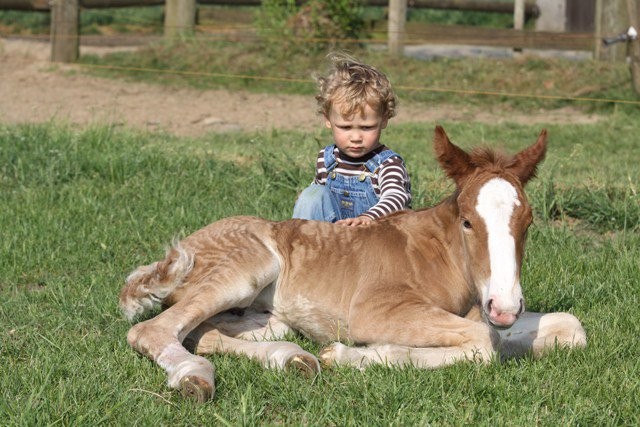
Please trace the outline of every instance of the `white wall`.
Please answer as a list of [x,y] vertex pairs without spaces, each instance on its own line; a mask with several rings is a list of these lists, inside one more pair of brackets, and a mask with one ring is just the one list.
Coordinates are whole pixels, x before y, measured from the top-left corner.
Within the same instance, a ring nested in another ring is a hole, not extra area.
[[540,31],[565,32],[566,28],[566,0],[535,0],[540,10],[540,16],[536,19],[535,30]]

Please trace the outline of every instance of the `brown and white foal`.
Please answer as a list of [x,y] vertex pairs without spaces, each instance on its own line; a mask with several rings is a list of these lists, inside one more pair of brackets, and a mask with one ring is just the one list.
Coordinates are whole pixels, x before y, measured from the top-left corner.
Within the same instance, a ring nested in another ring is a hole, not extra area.
[[161,261],[137,269],[129,276],[120,296],[120,306],[129,320],[157,305],[168,307],[154,318],[132,326],[127,339],[131,346],[166,369],[169,386],[204,402],[214,393],[214,367],[207,359],[189,352],[183,344],[200,354],[222,352],[244,354],[271,368],[297,368],[311,375],[321,370],[317,358],[293,343],[277,340],[294,330],[327,345],[319,357],[325,363],[347,364],[359,367],[374,363],[436,367],[467,359],[488,362],[497,352],[507,357],[529,352],[537,356],[553,345],[584,346],[587,340],[581,323],[568,313],[541,314],[525,312],[520,277],[527,230],[532,220],[531,209],[522,189],[533,175],[546,150],[546,130],[541,133],[536,143],[510,158],[485,149],[467,152],[452,144],[442,128],[436,126],[434,144],[439,163],[456,185],[455,193],[433,208],[397,213],[365,227],[348,227],[322,222],[298,220],[275,222],[253,217],[232,217],[215,222],[177,243]]

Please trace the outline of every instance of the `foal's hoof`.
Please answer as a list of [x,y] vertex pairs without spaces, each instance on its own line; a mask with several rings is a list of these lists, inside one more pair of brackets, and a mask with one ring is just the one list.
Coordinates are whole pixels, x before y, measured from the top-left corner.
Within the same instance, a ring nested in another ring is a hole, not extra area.
[[323,348],[320,353],[319,356],[320,363],[325,367],[329,367],[335,363],[336,359],[336,347],[337,343],[335,343]]
[[286,370],[294,370],[300,373],[304,376],[308,378],[312,378],[316,376],[320,371],[320,365],[316,358],[310,355],[296,355],[287,361],[285,367]]
[[180,382],[180,389],[183,397],[193,399],[198,403],[205,403],[213,397],[214,389],[213,385],[199,377],[195,376],[186,376]]

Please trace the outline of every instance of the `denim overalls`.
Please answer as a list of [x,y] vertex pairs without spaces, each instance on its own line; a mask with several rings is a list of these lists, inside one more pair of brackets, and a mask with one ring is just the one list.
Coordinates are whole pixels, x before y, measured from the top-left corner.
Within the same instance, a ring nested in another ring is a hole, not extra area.
[[324,163],[328,173],[326,185],[313,184],[305,189],[299,196],[294,209],[293,218],[307,219],[333,222],[343,219],[357,217],[378,203],[379,196],[375,194],[371,180],[382,163],[392,156],[401,157],[391,150],[385,150],[375,155],[365,163],[365,168],[359,176],[345,176],[334,172],[337,162],[334,154],[335,144],[324,148]]

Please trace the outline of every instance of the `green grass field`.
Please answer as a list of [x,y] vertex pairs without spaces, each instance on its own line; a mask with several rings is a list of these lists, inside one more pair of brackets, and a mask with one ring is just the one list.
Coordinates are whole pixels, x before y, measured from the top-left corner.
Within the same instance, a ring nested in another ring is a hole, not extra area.
[[[198,406],[166,388],[164,371],[126,346],[125,338],[129,325],[118,312],[117,297],[125,276],[136,266],[157,260],[174,237],[183,236],[219,218],[247,213],[281,221],[289,217],[296,194],[311,180],[313,155],[318,147],[317,135],[289,132],[213,134],[201,139],[182,139],[99,126],[79,130],[60,123],[25,126],[0,125],[0,299],[0,367],[0,421],[8,425],[442,425],[634,425],[640,422],[639,276],[640,241],[639,150],[640,121],[632,114],[616,111],[595,125],[551,125],[549,152],[537,179],[527,187],[536,217],[530,236],[522,281],[529,311],[569,311],[582,320],[588,335],[588,348],[577,351],[557,350],[540,360],[524,359],[485,366],[463,363],[437,370],[374,368],[363,371],[333,367],[311,381],[289,373],[266,371],[250,360],[227,355],[211,357],[217,368],[217,394],[212,402]],[[384,136],[406,158],[415,186],[416,208],[432,204],[452,190],[431,155],[432,122],[390,126]],[[477,144],[497,144],[513,152],[534,141],[541,126],[443,123],[454,141],[467,148]],[[303,347],[317,353],[318,345],[294,336]]]
[[[296,195],[312,180],[313,160],[319,146],[330,142],[329,134],[286,131],[214,134],[199,138],[182,138],[99,125],[82,128],[59,122],[22,126],[0,123],[0,426],[81,425],[402,425],[640,425],[640,300],[640,127],[638,99],[631,90],[627,65],[528,58],[510,60],[440,60],[429,62],[388,58],[383,52],[358,50],[357,55],[386,71],[403,101],[425,103],[425,108],[437,108],[440,103],[512,111],[529,111],[567,106],[598,113],[604,118],[595,124],[534,125],[442,122],[453,141],[466,148],[478,145],[501,146],[512,153],[534,142],[543,125],[550,135],[547,158],[527,191],[536,216],[528,242],[522,281],[529,311],[570,311],[583,322],[589,340],[586,350],[556,350],[539,360],[527,358],[480,366],[465,362],[438,370],[398,369],[380,366],[361,371],[347,368],[328,368],[311,381],[291,373],[267,371],[248,359],[226,355],[210,357],[216,367],[216,397],[200,406],[167,389],[165,372],[130,349],[125,340],[130,325],[121,315],[116,302],[125,277],[136,267],[159,259],[173,239],[184,236],[217,219],[235,215],[255,215],[275,220],[289,219]],[[288,58],[265,55],[261,45],[199,38],[172,44],[155,44],[140,52],[81,58],[83,71],[165,85],[313,95],[310,74],[321,67],[323,56]],[[391,124],[382,138],[406,159],[413,183],[415,208],[433,205],[453,190],[432,157],[431,140],[435,123]],[[85,14],[85,32],[92,33],[112,24],[110,13]],[[2,12],[0,26],[34,27],[33,21],[21,22],[13,12]],[[300,337],[290,337],[307,350],[317,353],[320,346]],[[49,30],[41,15],[28,14],[28,19],[38,19],[41,33]],[[148,10],[147,22],[161,20],[157,8]]]

